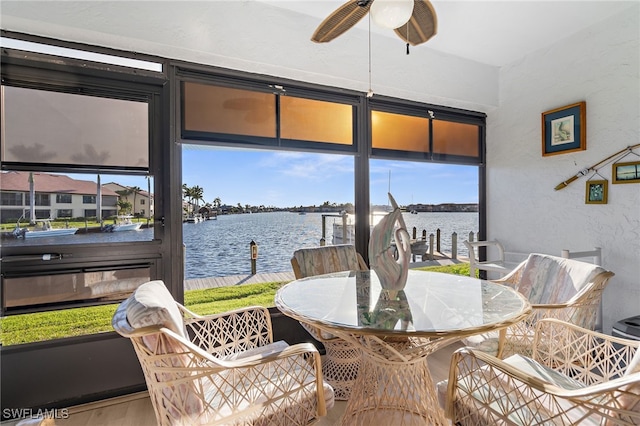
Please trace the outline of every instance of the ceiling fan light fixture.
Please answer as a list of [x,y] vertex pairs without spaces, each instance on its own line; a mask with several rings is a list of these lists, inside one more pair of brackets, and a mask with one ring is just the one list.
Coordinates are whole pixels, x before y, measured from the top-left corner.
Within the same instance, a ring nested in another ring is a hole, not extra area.
[[382,27],[390,29],[395,29],[408,22],[412,14],[414,6],[414,0],[374,0],[370,8],[371,17],[376,24]]

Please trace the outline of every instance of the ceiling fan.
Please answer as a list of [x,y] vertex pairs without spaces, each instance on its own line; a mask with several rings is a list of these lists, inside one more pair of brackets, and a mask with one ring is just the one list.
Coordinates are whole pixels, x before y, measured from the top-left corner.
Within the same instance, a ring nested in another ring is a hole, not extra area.
[[329,42],[342,34],[357,24],[366,14],[370,12],[374,21],[380,25],[393,29],[402,40],[414,46],[426,42],[437,33],[437,19],[435,11],[429,0],[349,0],[338,8],[321,23],[312,36],[311,40],[320,43]]

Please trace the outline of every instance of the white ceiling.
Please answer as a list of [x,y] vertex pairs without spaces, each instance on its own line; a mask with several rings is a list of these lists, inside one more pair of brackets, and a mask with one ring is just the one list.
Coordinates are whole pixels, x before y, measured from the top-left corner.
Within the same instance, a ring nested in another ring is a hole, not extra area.
[[[67,1],[13,1],[1,0],[0,7],[2,28],[17,31],[62,38],[77,39],[72,29],[99,33],[103,38],[91,37],[77,41],[105,43],[103,37],[111,37],[119,48],[128,44],[132,50],[167,39],[175,41],[175,45],[162,41],[168,47],[187,49],[192,52],[192,59],[196,63],[203,54],[216,54],[215,50],[219,44],[206,39],[204,31],[199,34],[196,44],[191,38],[188,45],[180,44],[186,32],[194,31],[193,26],[215,21],[217,34],[224,34],[229,37],[242,37],[243,31],[242,24],[229,15],[229,19],[220,19],[226,7],[233,3],[233,10],[241,8],[245,14],[265,14],[265,7],[282,12],[267,15],[266,19],[276,19],[286,15],[286,22],[269,23],[287,27],[291,40],[300,39],[309,40],[316,26],[343,2],[339,0],[202,0],[197,2],[173,1],[150,2],[104,1],[71,2]],[[579,31],[637,4],[638,0],[618,1],[611,0],[593,1],[576,0],[562,1],[531,1],[509,0],[497,1],[475,0],[432,0],[438,19],[438,34],[424,45],[412,48],[412,52],[429,49],[494,66],[501,66],[512,62],[536,50],[550,45]],[[357,30],[367,31],[366,17],[356,27],[339,38],[354,37]],[[374,33],[396,37],[392,30],[373,28]],[[264,38],[255,43],[268,43],[269,31],[265,31]],[[137,14],[136,18],[122,15],[127,10]],[[168,27],[167,20],[172,20],[174,25]],[[218,28],[224,24],[229,28]]]
[[[563,1],[555,0],[505,0],[497,1],[475,0],[431,0],[438,18],[438,34],[424,45],[441,52],[495,66],[502,66],[518,59],[529,53],[552,44],[634,5],[638,1],[620,1],[606,0],[596,1],[574,0]],[[333,11],[347,0],[256,0],[317,18],[318,24]],[[372,28],[375,32],[395,37],[392,29]],[[367,31],[368,25],[366,17],[357,26]],[[311,28],[304,36],[310,37],[315,28]],[[340,37],[348,37],[347,32]]]

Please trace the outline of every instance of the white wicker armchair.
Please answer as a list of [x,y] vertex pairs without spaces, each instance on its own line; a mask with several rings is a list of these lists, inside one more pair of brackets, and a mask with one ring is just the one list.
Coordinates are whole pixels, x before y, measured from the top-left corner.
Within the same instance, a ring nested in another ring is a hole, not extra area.
[[467,347],[457,350],[452,357],[449,380],[437,384],[442,405],[446,398],[446,414],[456,425],[570,425],[627,426],[640,424],[640,341],[621,339],[596,332],[554,319],[545,319],[538,322],[534,343],[532,359],[517,354],[503,360]]
[[161,281],[152,281],[141,286],[119,306],[112,320],[113,326],[118,333],[131,339],[143,371],[158,424],[163,425],[251,425],[255,424],[306,425],[325,415],[327,408],[333,407],[333,390],[322,380],[320,355],[312,344],[307,343],[290,346],[283,342],[272,343],[271,317],[265,308],[253,307],[211,316],[199,316],[175,302]]
[[527,297],[532,306],[532,313],[526,319],[503,330],[499,334],[476,336],[465,339],[466,344],[499,357],[504,357],[516,353],[530,355],[536,323],[543,318],[555,318],[572,323],[587,329],[594,329],[603,291],[614,273],[605,270],[599,266],[575,260],[548,255],[533,253],[508,275],[493,282],[509,285]]
[[[313,337],[324,345],[326,353],[322,365],[324,379],[333,387],[335,394],[335,399],[342,400],[348,400],[351,394],[351,390],[358,373],[361,356],[360,349],[341,338],[334,336],[308,324],[300,323]],[[352,270],[367,270],[368,268],[362,256],[356,251],[354,245],[340,245],[326,246],[300,249],[296,250],[291,260],[292,268],[297,279],[322,274]]]

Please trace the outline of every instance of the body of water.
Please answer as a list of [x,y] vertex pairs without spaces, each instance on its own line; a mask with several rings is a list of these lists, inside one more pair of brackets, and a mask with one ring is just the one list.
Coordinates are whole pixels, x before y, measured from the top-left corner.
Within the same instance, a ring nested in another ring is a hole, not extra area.
[[[258,244],[259,252],[256,264],[257,272],[279,272],[291,270],[290,260],[295,249],[305,247],[318,246],[322,235],[322,213],[309,213],[302,215],[286,212],[218,216],[217,220],[203,222],[196,224],[184,224],[183,229],[186,248],[186,279],[251,273],[250,244],[252,240]],[[431,232],[435,235],[438,227],[441,231],[441,251],[449,253],[451,249],[451,236],[454,231],[458,234],[458,256],[467,256],[467,250],[462,242],[468,238],[469,232],[478,233],[478,213],[421,213],[415,214],[405,213],[403,215],[410,235],[415,225],[419,238],[423,229],[427,229],[427,237]],[[332,225],[334,218],[327,218],[327,242],[331,242]],[[340,218],[334,219],[341,223]]]
[[[322,213],[301,214],[286,212],[269,213],[226,215],[218,216],[217,220],[183,224],[183,238],[186,248],[185,275],[186,279],[247,274],[251,273],[250,242],[255,241],[259,251],[256,266],[257,272],[282,272],[291,270],[290,259],[296,249],[305,247],[318,246],[322,235]],[[478,233],[478,213],[421,213],[415,214],[403,213],[409,234],[415,225],[419,239],[424,228],[427,232],[427,238],[439,228],[441,232],[441,251],[448,253],[451,251],[451,234],[456,231],[458,237],[458,255],[467,257],[467,250],[462,242],[468,238],[469,232]],[[95,233],[79,233],[73,236],[52,237],[28,239],[4,239],[2,245],[37,245],[60,244],[62,239],[72,238],[74,243],[103,243],[123,241],[148,241],[152,239],[152,229],[143,229],[135,232]],[[327,218],[327,243],[331,244],[332,226],[333,222],[342,223],[342,218]]]

